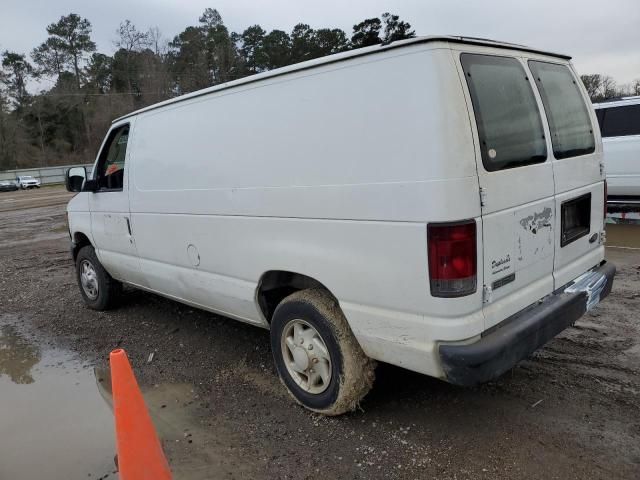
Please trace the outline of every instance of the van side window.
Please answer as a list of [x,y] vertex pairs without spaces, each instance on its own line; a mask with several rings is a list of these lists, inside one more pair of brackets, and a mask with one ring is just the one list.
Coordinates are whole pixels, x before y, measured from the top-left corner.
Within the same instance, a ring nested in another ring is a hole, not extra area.
[[555,158],[562,159],[591,153],[595,151],[595,142],[591,123],[587,107],[584,98],[570,69],[565,65],[530,60],[529,66],[535,78],[542,100],[551,132],[553,149]]
[[479,137],[483,164],[487,171],[494,171],[544,162],[548,158],[542,122],[531,86],[523,67],[516,58],[462,53],[461,61],[471,96]]
[[101,152],[98,164],[97,175],[98,184],[100,190],[122,190],[123,188],[125,161],[126,151],[129,133],[129,125],[125,125],[110,132],[109,136]]
[[616,137],[623,136],[640,135],[640,104],[636,105],[631,105],[615,107],[611,107],[597,110],[597,112],[602,112],[603,118],[601,122],[601,132],[603,137]]

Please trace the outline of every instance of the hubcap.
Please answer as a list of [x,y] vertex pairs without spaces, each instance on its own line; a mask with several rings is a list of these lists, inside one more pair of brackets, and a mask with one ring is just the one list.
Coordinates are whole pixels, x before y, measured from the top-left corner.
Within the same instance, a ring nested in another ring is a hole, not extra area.
[[80,265],[80,274],[81,284],[84,292],[89,299],[94,300],[98,297],[99,288],[98,285],[98,281],[95,269],[93,265],[87,260],[83,260]]
[[320,394],[328,388],[332,373],[330,354],[323,339],[315,328],[305,321],[300,319],[293,319],[283,329],[281,340],[281,350],[287,371],[297,384],[305,391],[314,394]]

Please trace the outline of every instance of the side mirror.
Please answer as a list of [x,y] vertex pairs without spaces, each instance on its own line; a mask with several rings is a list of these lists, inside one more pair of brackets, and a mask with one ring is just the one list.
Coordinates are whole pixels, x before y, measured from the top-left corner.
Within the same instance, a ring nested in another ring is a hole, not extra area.
[[80,192],[85,182],[87,176],[85,167],[73,167],[68,169],[65,173],[65,184],[67,191],[72,192]]

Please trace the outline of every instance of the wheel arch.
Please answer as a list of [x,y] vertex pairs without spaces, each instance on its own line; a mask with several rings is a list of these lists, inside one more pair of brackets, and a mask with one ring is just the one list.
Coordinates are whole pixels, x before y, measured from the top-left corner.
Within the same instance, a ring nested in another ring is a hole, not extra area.
[[72,257],[74,262],[76,261],[77,255],[80,249],[88,245],[92,245],[92,244],[87,235],[82,232],[75,232],[72,237],[72,245],[71,249]]
[[257,285],[255,296],[256,302],[261,313],[268,324],[270,325],[273,314],[277,306],[284,298],[297,291],[312,288],[318,288],[324,290],[337,300],[334,294],[323,283],[312,277],[301,273],[283,270],[270,270],[263,273]]

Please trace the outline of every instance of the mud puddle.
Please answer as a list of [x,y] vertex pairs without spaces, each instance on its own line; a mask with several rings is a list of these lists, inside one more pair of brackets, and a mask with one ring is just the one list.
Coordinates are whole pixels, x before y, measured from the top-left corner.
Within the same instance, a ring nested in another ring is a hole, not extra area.
[[[179,480],[205,480],[213,478],[255,478],[258,471],[247,458],[237,457],[229,446],[229,440],[238,441],[237,434],[218,425],[214,418],[204,412],[200,404],[201,398],[190,384],[167,384],[152,385],[143,390],[145,401],[157,432],[162,442],[174,479]],[[101,394],[108,404],[112,405],[110,372],[105,369],[95,369]]]
[[[29,480],[39,478],[51,480],[65,480],[78,478],[101,479],[118,479],[114,458],[116,453],[110,374],[108,368],[96,368],[70,351],[49,345],[48,341],[31,332],[29,321],[22,317],[0,314],[0,480]],[[143,389],[143,395],[176,480],[197,480],[215,478],[255,478],[257,470],[251,462],[230,452],[228,441],[237,435],[203,412],[202,401],[191,384],[166,383],[151,385]]]
[[78,478],[115,478],[113,421],[111,413],[99,393],[92,368],[69,352],[41,347],[15,324],[6,322],[5,316],[0,316],[0,479],[29,479],[44,478],[52,480]]
[[633,224],[606,224],[607,240],[607,246],[612,247],[616,247],[640,249],[640,222]]

